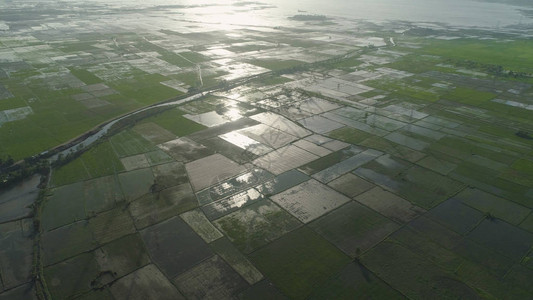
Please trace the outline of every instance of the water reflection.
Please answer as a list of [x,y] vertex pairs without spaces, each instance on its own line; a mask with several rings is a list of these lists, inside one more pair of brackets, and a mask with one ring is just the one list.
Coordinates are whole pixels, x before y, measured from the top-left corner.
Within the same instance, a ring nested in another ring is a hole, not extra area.
[[0,223],[6,223],[28,217],[32,214],[33,210],[32,206],[33,202],[37,199],[39,191],[38,185],[39,185],[41,177],[40,175],[35,175],[10,188],[0,192]]
[[126,7],[145,8],[160,6],[174,6],[173,12],[183,13],[186,18],[199,22],[216,24],[217,28],[228,29],[235,25],[272,26],[283,26],[287,16],[297,14],[299,10],[304,10],[310,14],[330,15],[375,21],[396,20],[402,20],[414,22],[437,22],[463,26],[476,26],[491,27],[513,25],[521,21],[527,23],[531,19],[521,14],[518,7],[499,3],[489,3],[484,1],[462,0],[337,0],[330,1],[298,0],[291,1],[279,0],[268,0],[257,2],[249,2],[233,0],[182,0],[178,1],[170,0],[150,0],[136,1],[116,0],[111,3],[107,0],[93,0],[88,3],[105,3],[107,7],[122,8]]

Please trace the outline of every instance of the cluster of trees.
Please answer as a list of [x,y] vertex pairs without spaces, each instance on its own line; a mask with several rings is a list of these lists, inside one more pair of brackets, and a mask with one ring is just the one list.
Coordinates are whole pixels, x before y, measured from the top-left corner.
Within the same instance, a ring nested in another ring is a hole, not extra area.
[[506,70],[500,65],[485,65],[485,70],[490,74],[496,76],[505,77],[522,78],[526,78],[533,77],[531,73],[515,71],[511,70]]
[[70,152],[70,153],[66,155],[60,154],[59,153],[57,157],[51,164],[52,167],[57,168],[67,164],[73,160],[78,157],[84,152],[81,148],[76,151]]
[[516,136],[518,136],[518,137],[530,140],[533,140],[533,138],[530,134],[530,133],[525,131],[519,130],[521,131],[516,132]]
[[7,156],[6,158],[0,158],[0,171],[4,170],[8,168],[14,164],[14,161],[11,156]]
[[423,37],[433,35],[438,35],[442,33],[441,31],[429,28],[424,28],[414,27],[416,28],[411,28],[404,32],[405,35],[416,36],[421,36]]
[[[48,174],[49,164],[47,160],[43,159],[27,158],[22,162],[15,165],[13,164],[12,160],[2,160],[3,164],[0,168],[0,189],[4,188],[8,188],[20,182],[26,178],[32,175],[38,173],[43,174]],[[10,161],[10,163],[7,167],[7,165]]]
[[465,67],[471,69],[477,69],[485,71],[485,72],[494,76],[501,77],[525,78],[532,78],[533,74],[531,73],[510,70],[506,70],[503,66],[499,65],[489,64],[485,64],[473,61],[467,60],[451,60],[451,59],[447,61],[457,66]]
[[303,14],[299,14],[291,17],[289,17],[289,19],[299,21],[325,21],[330,19],[325,16],[326,15],[313,15]]

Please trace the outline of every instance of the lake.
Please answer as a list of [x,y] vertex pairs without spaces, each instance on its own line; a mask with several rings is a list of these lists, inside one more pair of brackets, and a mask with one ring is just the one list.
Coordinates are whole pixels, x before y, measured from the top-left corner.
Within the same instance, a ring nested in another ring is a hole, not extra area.
[[[523,7],[497,3],[490,3],[471,0],[332,0],[328,1],[306,0],[264,0],[260,1],[210,0],[182,0],[178,1],[166,0],[153,0],[133,1],[119,0],[111,2],[107,0],[92,0],[96,2],[114,7],[147,7],[161,5],[174,5],[195,6],[195,8],[183,10],[187,18],[189,11],[196,15],[212,15],[215,21],[214,15],[226,14],[233,14],[233,18],[227,20],[237,24],[256,24],[255,22],[265,25],[258,17],[263,17],[271,21],[275,18],[284,17],[300,13],[318,14],[376,21],[397,20],[415,22],[438,22],[458,26],[493,27],[513,25],[520,23],[533,23],[533,19],[524,16],[520,11]],[[251,11],[246,9],[250,4],[257,5],[257,10]]]

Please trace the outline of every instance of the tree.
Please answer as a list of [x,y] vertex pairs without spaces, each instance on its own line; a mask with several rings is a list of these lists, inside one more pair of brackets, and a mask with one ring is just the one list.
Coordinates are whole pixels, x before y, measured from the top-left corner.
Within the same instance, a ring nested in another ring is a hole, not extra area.
[[0,158],[0,169],[3,169],[11,166],[15,163],[14,162],[13,158],[9,155],[4,159]]

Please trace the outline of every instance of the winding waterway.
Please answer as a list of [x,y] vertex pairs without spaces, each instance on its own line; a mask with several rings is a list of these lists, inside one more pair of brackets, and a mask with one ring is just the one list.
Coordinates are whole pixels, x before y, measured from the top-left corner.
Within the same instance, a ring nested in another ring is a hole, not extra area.
[[88,136],[81,141],[75,144],[64,150],[59,152],[51,157],[50,160],[52,162],[57,160],[61,156],[65,156],[69,155],[86,148],[104,136],[114,125],[120,121],[131,117],[137,114],[150,110],[163,107],[174,106],[178,105],[198,99],[202,97],[204,93],[200,93],[186,98],[170,102],[168,102],[148,107],[139,110],[128,114],[118,118],[106,124],[96,132]]

